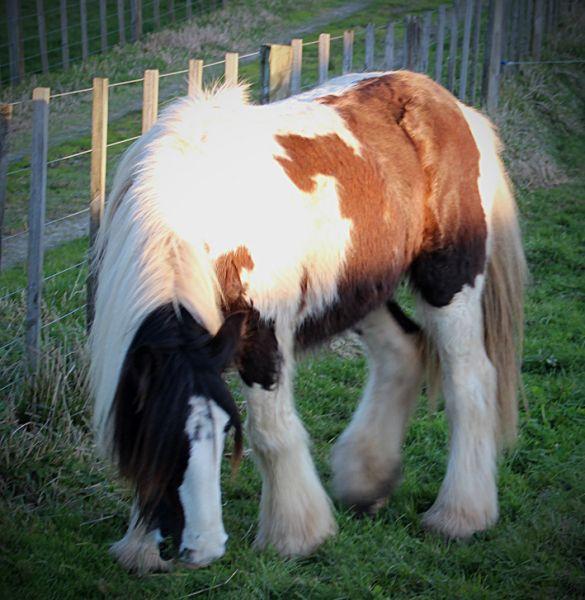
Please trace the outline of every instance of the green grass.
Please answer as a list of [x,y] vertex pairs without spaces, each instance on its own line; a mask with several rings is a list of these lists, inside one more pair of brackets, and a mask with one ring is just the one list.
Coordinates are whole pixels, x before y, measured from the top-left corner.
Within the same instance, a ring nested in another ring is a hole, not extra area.
[[[519,442],[499,464],[500,520],[494,528],[466,542],[447,542],[421,529],[420,515],[435,499],[446,466],[448,430],[443,411],[431,413],[422,399],[404,444],[404,482],[375,519],[358,519],[336,505],[339,534],[306,560],[282,560],[272,551],[257,553],[253,549],[261,480],[250,459],[245,459],[237,477],[232,480],[226,463],[223,476],[224,520],[230,538],[226,556],[206,569],[195,571],[180,568],[170,574],[137,578],[124,572],[107,554],[108,545],[121,537],[127,524],[130,494],[107,465],[96,457],[89,428],[90,404],[86,383],[85,327],[82,310],[43,331],[43,354],[39,378],[34,386],[26,379],[0,392],[0,598],[181,598],[198,592],[197,597],[260,598],[576,598],[585,596],[585,379],[585,272],[583,268],[585,207],[583,111],[584,99],[572,71],[561,70],[538,77],[531,74],[504,88],[501,126],[507,140],[517,135],[526,141],[525,132],[535,127],[540,136],[533,161],[554,159],[564,174],[561,185],[519,187],[518,198],[531,276],[526,307],[527,324],[523,371],[528,410],[521,409]],[[327,349],[302,360],[295,383],[298,409],[310,434],[317,468],[327,488],[330,480],[329,454],[332,444],[347,423],[359,399],[366,374],[364,357],[343,358]],[[44,323],[85,303],[85,266],[47,281],[43,301]],[[25,307],[22,293],[0,302],[0,346],[22,330]],[[80,239],[47,253],[45,273],[55,273],[85,258],[88,240]],[[18,346],[0,357],[0,388],[25,375],[20,366],[9,367],[22,356]],[[26,284],[23,267],[1,272],[0,297]],[[64,193],[74,194],[76,173],[63,176]],[[132,134],[134,124],[130,115],[119,136]],[[229,381],[240,404],[242,399],[234,376]],[[515,144],[513,152],[522,152],[522,143]]]
[[[178,569],[172,574],[135,578],[122,571],[107,554],[107,546],[125,531],[129,494],[94,456],[89,438],[87,396],[83,381],[83,359],[53,353],[44,361],[42,379],[35,389],[19,386],[4,402],[0,469],[3,500],[0,506],[3,590],[26,598],[179,597],[208,588],[207,597],[413,598],[573,598],[585,592],[583,558],[585,554],[584,409],[585,332],[582,222],[585,218],[583,177],[562,186],[520,193],[519,198],[532,277],[527,304],[527,339],[523,371],[529,412],[521,411],[521,434],[518,444],[500,465],[500,520],[496,527],[468,542],[446,542],[421,530],[420,514],[432,504],[445,469],[447,429],[443,413],[431,414],[422,403],[405,442],[405,481],[376,519],[358,519],[338,508],[339,534],[307,560],[282,560],[274,552],[256,553],[252,548],[261,482],[249,458],[235,480],[224,472],[225,525],[230,537],[227,555],[209,568],[197,571]],[[332,442],[344,428],[359,398],[365,375],[364,358],[343,359],[327,350],[303,361],[295,384],[299,409],[313,440],[317,467],[327,485],[329,478],[328,455]],[[50,297],[59,312],[77,306],[84,282],[71,273],[55,281]],[[48,270],[54,271],[84,256],[83,240],[48,254]],[[67,335],[71,346],[82,343],[83,319],[73,316],[46,341],[52,348]],[[585,151],[585,140],[567,135],[564,150],[573,162]],[[17,271],[7,273],[10,286],[23,282]],[[55,386],[56,373],[61,373],[61,382]]]

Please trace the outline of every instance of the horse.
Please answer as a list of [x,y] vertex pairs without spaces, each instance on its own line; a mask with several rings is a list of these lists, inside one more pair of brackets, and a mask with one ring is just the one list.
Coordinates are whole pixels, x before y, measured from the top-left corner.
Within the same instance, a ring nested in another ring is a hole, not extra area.
[[[223,374],[230,365],[238,370],[247,404],[246,435],[262,480],[256,548],[274,547],[284,557],[308,555],[337,532],[332,504],[311,459],[308,436],[294,406],[293,378],[297,354],[349,329],[358,333],[365,347],[370,369],[362,400],[332,451],[332,491],[341,504],[373,515],[400,482],[401,444],[424,379],[440,381],[450,429],[447,471],[435,501],[423,517],[423,526],[449,538],[466,538],[495,524],[498,518],[497,463],[499,452],[514,440],[517,428],[517,399],[526,267],[513,192],[501,158],[501,145],[491,121],[424,75],[401,71],[355,74],[333,79],[315,90],[271,104],[251,105],[246,85],[222,87],[174,102],[125,154],[118,167],[95,249],[97,288],[91,340],[91,376],[97,445],[133,485],[135,496],[127,534],[110,549],[123,567],[140,573],[169,570],[172,561],[161,558],[159,542],[170,535],[177,545],[179,560],[191,567],[205,566],[224,555],[227,538],[222,519],[220,469],[226,435],[234,431],[233,463],[242,456],[244,426]],[[396,302],[395,291],[405,280],[416,298],[417,316],[410,318]]]

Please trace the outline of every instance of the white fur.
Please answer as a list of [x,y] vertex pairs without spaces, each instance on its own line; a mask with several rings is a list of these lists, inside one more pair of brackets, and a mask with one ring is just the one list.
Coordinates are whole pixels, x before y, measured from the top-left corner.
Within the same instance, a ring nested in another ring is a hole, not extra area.
[[159,545],[162,539],[159,529],[148,531],[143,521],[139,519],[139,508],[135,502],[132,508],[129,526],[125,536],[110,547],[110,552],[125,569],[141,574],[156,571],[168,571],[171,567],[171,563],[160,558]]
[[221,464],[225,436],[224,429],[230,417],[212,401],[199,397],[193,397],[190,401],[191,410],[185,429],[190,441],[190,457],[183,481],[179,489],[179,495],[183,508],[185,523],[180,550],[182,560],[194,566],[204,566],[223,555],[228,537],[224,529],[222,519],[220,476]]
[[437,308],[422,303],[422,311],[428,331],[433,337],[440,355],[446,410],[451,429],[449,458],[446,475],[435,503],[424,517],[424,524],[450,537],[467,537],[494,524],[498,515],[496,476],[496,421],[497,417],[496,394],[496,373],[484,349],[481,298],[485,276],[477,275],[473,287],[467,285],[456,295],[448,306]]
[[349,425],[337,441],[332,454],[333,486],[337,497],[349,505],[356,504],[375,510],[399,480],[401,447],[409,417],[415,406],[423,371],[421,358],[416,336],[404,332],[384,306],[371,313],[357,325],[368,353],[369,375],[363,397]]
[[124,357],[136,330],[146,315],[156,307],[169,302],[180,302],[213,334],[221,324],[218,287],[213,268],[215,258],[245,245],[254,261],[254,269],[246,273],[249,297],[265,320],[294,312],[299,305],[304,267],[314,273],[304,312],[299,318],[318,313],[337,298],[336,281],[344,263],[350,239],[351,222],[340,215],[336,181],[332,177],[316,176],[314,192],[302,193],[291,181],[275,158],[284,152],[274,136],[293,133],[307,137],[336,133],[359,155],[360,145],[336,111],[324,105],[294,99],[263,107],[246,105],[242,88],[228,88],[206,97],[180,100],[165,111],[153,128],[129,150],[117,174],[97,246],[97,255],[101,257],[95,317],[91,340],[92,354],[91,379],[95,397],[94,424],[101,447],[109,449],[108,415]]
[[274,391],[267,391],[256,385],[246,390],[248,409],[248,435],[263,481],[260,508],[259,529],[256,540],[256,547],[263,548],[272,545],[284,556],[307,555],[337,530],[329,499],[320,482],[309,452],[306,432],[294,408],[293,391],[294,358],[292,332],[288,323],[276,322],[276,335],[282,355],[282,367],[279,383]]
[[491,254],[492,242],[492,215],[494,207],[494,202],[499,189],[506,187],[504,169],[499,158],[500,144],[491,122],[482,114],[478,111],[459,102],[457,103],[468,124],[480,155],[479,166],[478,187],[482,206],[486,220],[488,235],[486,249],[488,258]]

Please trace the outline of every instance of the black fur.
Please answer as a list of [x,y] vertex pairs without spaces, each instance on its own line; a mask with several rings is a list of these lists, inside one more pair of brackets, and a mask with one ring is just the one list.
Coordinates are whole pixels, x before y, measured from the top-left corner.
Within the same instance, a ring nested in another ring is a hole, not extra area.
[[259,384],[266,390],[270,390],[277,384],[282,360],[275,334],[273,321],[266,323],[261,321],[257,310],[250,308],[246,324],[246,333],[241,345],[240,351],[237,358],[237,364],[240,375],[246,385],[251,386],[255,383]]
[[296,342],[301,349],[310,347],[321,343],[329,338],[346,330],[354,325],[372,311],[386,302],[388,298],[392,297],[400,276],[393,270],[389,270],[374,277],[342,282],[338,289],[339,300],[317,317],[310,317],[303,322],[296,333]]
[[404,312],[395,301],[391,300],[386,303],[386,307],[394,319],[406,334],[416,334],[421,331],[421,327],[407,315]]
[[414,288],[419,291],[426,302],[436,307],[442,307],[448,305],[456,293],[460,292],[465,284],[473,286],[476,276],[484,271],[486,259],[486,236],[479,232],[474,236],[469,236],[469,240],[461,240],[460,242],[435,251],[422,253],[413,263],[410,270],[410,278]]
[[242,430],[238,409],[221,376],[222,370],[227,366],[236,350],[244,317],[241,313],[227,319],[215,337],[193,319],[187,309],[169,304],[158,308],[147,316],[136,333],[127,353],[112,406],[113,430],[113,448],[121,474],[132,481],[135,485],[143,519],[154,526],[158,525],[172,533],[182,524],[168,515],[175,512],[178,503],[177,488],[181,485],[189,456],[189,441],[185,432],[185,426],[189,411],[189,399],[194,396],[200,396],[214,401],[228,414],[235,433],[236,448],[241,448]]

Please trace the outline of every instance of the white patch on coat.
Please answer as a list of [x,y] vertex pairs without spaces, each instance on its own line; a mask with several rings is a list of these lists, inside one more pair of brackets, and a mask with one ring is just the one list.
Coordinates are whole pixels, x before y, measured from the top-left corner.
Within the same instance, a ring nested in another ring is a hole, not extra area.
[[183,481],[178,491],[184,513],[185,523],[180,548],[180,555],[182,560],[196,566],[205,566],[225,554],[225,545],[228,538],[223,526],[222,514],[220,476],[226,426],[229,420],[228,414],[213,401],[200,397],[192,397],[189,402],[191,409],[185,428],[190,444],[190,455]]
[[291,99],[269,106],[251,106],[244,103],[242,90],[223,89],[213,96],[181,100],[166,109],[152,129],[128,150],[117,173],[97,244],[100,263],[95,319],[91,337],[91,379],[95,400],[94,423],[99,445],[107,452],[110,446],[111,428],[108,417],[123,361],[134,334],[148,313],[157,307],[170,302],[183,304],[213,335],[221,324],[220,293],[213,267],[214,259],[241,246],[247,247],[255,266],[248,274],[248,295],[264,319],[271,319],[284,312],[290,315],[298,308],[305,269],[311,272],[311,284],[304,316],[317,312],[336,299],[336,285],[350,242],[350,222],[340,216],[337,184],[333,178],[318,175],[313,193],[301,193],[274,158],[284,153],[274,136],[294,134],[310,137],[335,133],[359,155],[360,145],[335,109],[318,103]]
[[505,180],[505,170],[502,165],[499,157],[500,149],[500,143],[495,132],[493,124],[480,112],[470,107],[458,102],[459,107],[468,124],[480,155],[479,164],[478,188],[487,226],[487,236],[486,249],[488,258],[491,254],[492,242],[492,216],[495,199],[499,189],[507,189],[507,184]]
[[484,349],[483,320],[481,300],[485,276],[477,275],[473,287],[465,285],[448,306],[436,308],[421,302],[423,315],[428,331],[433,337],[440,356],[446,411],[450,426],[450,450],[446,475],[436,500],[424,517],[424,524],[450,537],[467,537],[494,524],[498,516],[496,477],[496,436],[497,416],[496,393],[496,372]]
[[336,496],[349,505],[355,504],[367,506],[381,501],[399,481],[401,448],[409,418],[415,406],[422,379],[423,368],[417,336],[405,333],[384,306],[371,313],[357,324],[367,351],[369,372],[362,399],[349,425],[337,441],[332,454],[333,484]]

